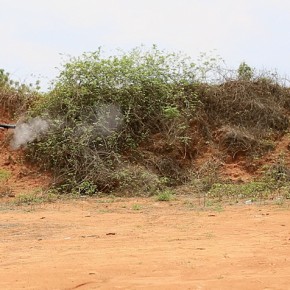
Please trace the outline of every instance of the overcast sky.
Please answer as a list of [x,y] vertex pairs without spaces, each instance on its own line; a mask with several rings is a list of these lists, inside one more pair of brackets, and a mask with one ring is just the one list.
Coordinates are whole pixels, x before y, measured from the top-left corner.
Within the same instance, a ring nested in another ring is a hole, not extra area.
[[61,54],[69,54],[73,56],[78,56],[84,52],[95,51],[101,45],[105,51],[113,54],[116,48],[127,50],[143,44],[149,47],[154,43],[161,49],[165,49],[169,51],[182,51],[195,59],[200,52],[208,52],[213,50],[224,59],[229,68],[237,68],[241,61],[246,61],[249,65],[259,69],[277,70],[279,74],[290,76],[290,0],[284,0],[0,0],[0,67],[11,73],[14,79],[22,81],[33,81],[40,78],[43,86],[57,75],[61,62]]

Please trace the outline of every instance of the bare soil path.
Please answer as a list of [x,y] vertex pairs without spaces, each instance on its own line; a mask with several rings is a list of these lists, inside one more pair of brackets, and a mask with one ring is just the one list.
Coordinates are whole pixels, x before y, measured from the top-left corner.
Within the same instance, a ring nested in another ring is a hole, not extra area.
[[170,202],[157,202],[152,199],[98,199],[82,200],[26,207],[8,207],[0,203],[0,269],[0,289],[165,289],[290,289],[290,204],[276,205],[239,205],[202,210],[198,210],[189,197],[178,197],[178,200]]

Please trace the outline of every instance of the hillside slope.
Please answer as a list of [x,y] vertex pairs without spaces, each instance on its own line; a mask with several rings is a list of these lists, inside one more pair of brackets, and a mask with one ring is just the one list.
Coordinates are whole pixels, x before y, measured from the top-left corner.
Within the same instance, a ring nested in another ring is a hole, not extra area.
[[[237,182],[248,182],[260,177],[264,174],[265,168],[275,165],[279,166],[282,161],[284,166],[290,169],[290,135],[286,134],[274,143],[275,150],[267,152],[263,157],[249,160],[244,156],[237,157],[236,159],[224,158],[225,152],[216,147],[208,145],[204,149],[197,157],[194,163],[201,171],[203,167],[217,165],[217,171],[221,178],[228,181]],[[13,197],[20,194],[26,194],[35,192],[47,188],[51,181],[50,175],[39,171],[37,167],[24,161],[24,150],[13,150],[9,144],[13,134],[13,130],[0,130],[0,197]],[[1,118],[0,123],[14,123],[4,113]]]

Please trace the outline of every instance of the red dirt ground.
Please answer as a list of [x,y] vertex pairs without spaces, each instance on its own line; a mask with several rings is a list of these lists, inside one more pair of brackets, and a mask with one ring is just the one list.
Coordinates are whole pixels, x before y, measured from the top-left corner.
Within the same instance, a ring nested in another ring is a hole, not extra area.
[[[60,201],[54,203],[29,206],[19,206],[5,203],[7,197],[0,198],[0,268],[0,289],[8,290],[27,289],[215,289],[290,289],[290,210],[289,200],[282,203],[263,205],[256,204],[246,205],[242,203],[230,206],[220,204],[205,208],[200,207],[199,202],[189,195],[179,196],[172,202],[157,202],[154,198],[140,199],[116,199],[112,198],[86,199],[66,202]],[[0,153],[0,169],[11,172],[11,177],[0,185],[11,188],[13,195],[29,193],[47,186],[49,182],[49,176],[41,174],[34,168],[23,163],[22,152],[11,151],[3,142],[9,132],[0,132],[0,141],[2,145]],[[223,165],[225,175],[233,179],[246,179],[251,177],[242,163],[229,163]],[[279,141],[275,151],[264,158],[261,162],[276,162],[279,152],[287,150],[290,139],[286,136]],[[3,117],[2,122],[8,120]],[[13,197],[8,198],[13,202]]]
[[208,210],[199,210],[193,206],[196,202],[188,197],[178,197],[176,202],[157,202],[152,199],[132,199],[114,200],[96,199],[20,208],[1,208],[0,231],[1,235],[0,250],[0,289],[14,290],[19,289],[244,289],[289,289],[290,281],[290,218],[289,204],[279,205],[240,205]]

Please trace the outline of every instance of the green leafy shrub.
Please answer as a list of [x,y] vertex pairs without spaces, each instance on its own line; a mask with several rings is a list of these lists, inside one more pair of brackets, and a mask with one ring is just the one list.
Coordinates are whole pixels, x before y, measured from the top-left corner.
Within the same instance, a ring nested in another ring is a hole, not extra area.
[[118,190],[122,192],[123,195],[132,196],[140,195],[143,196],[149,196],[154,194],[158,190],[163,187],[162,181],[157,175],[145,168],[137,165],[129,165],[131,166],[122,167],[118,169],[114,172],[115,181],[117,182],[118,186]]
[[238,70],[238,76],[240,80],[245,80],[249,81],[253,78],[254,74],[253,70],[249,65],[244,62],[242,62],[239,67]]
[[[234,79],[228,79],[216,64],[216,59],[202,55],[199,64],[195,64],[188,58],[180,54],[168,53],[159,50],[154,46],[149,51],[138,47],[129,52],[103,58],[101,50],[68,59],[64,64],[51,92],[38,98],[30,112],[32,116],[41,116],[50,120],[50,129],[43,138],[29,145],[27,155],[29,159],[54,173],[56,186],[63,192],[72,192],[91,195],[98,192],[108,192],[122,190],[128,194],[139,194],[142,190],[146,196],[159,189],[160,178],[167,178],[167,186],[175,186],[188,181],[187,174],[194,158],[204,151],[204,146],[212,144],[233,157],[260,155],[273,148],[273,140],[286,132],[289,126],[288,113],[290,109],[290,91],[271,78],[254,76],[254,70],[244,63],[240,66]],[[202,193],[210,191],[214,183],[219,183],[218,169],[218,165],[196,168],[196,177],[193,185],[197,191]],[[216,82],[207,78],[217,76],[219,72],[224,78]],[[147,185],[152,181],[152,186]]]
[[34,84],[25,85],[11,79],[10,74],[6,72],[2,69],[0,69],[0,101],[2,109],[13,117],[22,113],[26,113],[32,104],[38,99],[40,95],[39,91],[40,87],[38,81]]
[[138,204],[133,204],[132,206],[132,210],[136,211],[140,211],[142,208],[142,206]]
[[173,199],[173,194],[175,193],[171,190],[168,189],[161,191],[157,194],[156,199],[158,201],[169,201]]
[[42,115],[54,121],[49,132],[41,141],[33,143],[29,148],[28,153],[30,159],[53,171],[57,177],[57,182],[67,191],[77,188],[85,181],[97,191],[110,191],[118,186],[114,172],[125,161],[124,152],[135,149],[151,135],[158,132],[170,132],[178,142],[184,142],[190,138],[187,129],[190,116],[194,116],[197,102],[197,93],[183,89],[195,82],[195,66],[189,59],[179,54],[161,52],[154,46],[151,50],[147,51],[141,48],[137,48],[128,53],[122,53],[118,56],[102,57],[101,50],[91,53],[85,53],[81,57],[71,58],[64,66],[50,94],[37,103],[32,111],[32,115]]

